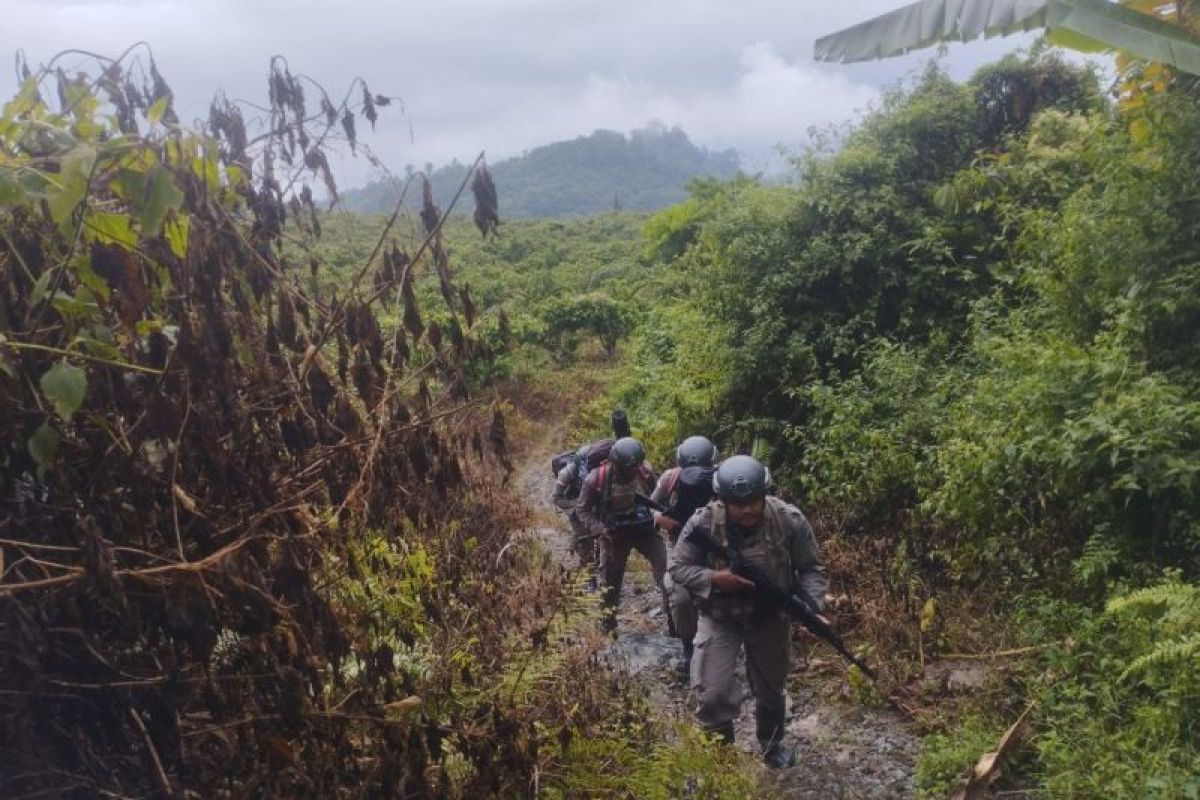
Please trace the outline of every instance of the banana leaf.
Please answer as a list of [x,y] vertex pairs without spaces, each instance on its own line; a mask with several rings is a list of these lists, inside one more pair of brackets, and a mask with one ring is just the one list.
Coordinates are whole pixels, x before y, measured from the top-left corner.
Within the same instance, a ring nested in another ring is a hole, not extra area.
[[821,38],[815,42],[814,57],[822,61],[852,62],[895,56],[940,43],[1006,35],[1044,27],[1053,41],[1086,50],[1107,49],[1121,50],[1145,59],[1165,63],[1183,72],[1200,75],[1200,41],[1178,26],[1106,0],[923,0]]

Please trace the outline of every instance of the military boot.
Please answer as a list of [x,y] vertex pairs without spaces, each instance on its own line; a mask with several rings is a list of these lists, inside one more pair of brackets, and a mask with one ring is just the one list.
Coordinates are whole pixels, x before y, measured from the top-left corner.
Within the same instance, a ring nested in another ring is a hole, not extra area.
[[682,648],[682,654],[675,662],[675,671],[678,677],[682,680],[687,681],[690,676],[690,665],[693,654],[693,644],[689,641],[684,641]]
[[777,742],[764,752],[763,757],[764,763],[769,767],[775,769],[782,769],[789,768],[795,765],[796,761],[796,757],[794,751],[781,742]]
[[718,727],[706,729],[706,732],[713,736],[718,738],[722,743],[729,745],[733,745],[735,741],[735,734],[734,723],[731,721]]
[[794,752],[784,744],[784,713],[783,709],[769,711],[760,707],[756,716],[756,732],[765,764],[769,767],[779,769],[794,766],[796,760]]

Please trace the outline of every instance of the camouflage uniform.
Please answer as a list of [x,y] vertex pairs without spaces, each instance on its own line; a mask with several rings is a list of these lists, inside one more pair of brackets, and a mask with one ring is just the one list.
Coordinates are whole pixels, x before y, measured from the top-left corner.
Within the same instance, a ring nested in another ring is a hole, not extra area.
[[[667,596],[670,616],[675,635],[687,646],[692,646],[697,627],[697,612],[690,593],[685,588],[676,584],[669,573],[664,576],[664,590]],[[661,475],[651,497],[657,504],[670,508],[678,501],[676,489],[681,468],[673,467]],[[679,536],[679,530],[670,534],[670,543],[673,548]],[[661,513],[655,512],[656,524]]]
[[580,520],[576,508],[577,498],[569,497],[571,487],[578,478],[578,466],[573,462],[569,462],[558,474],[553,495],[553,501],[558,508],[566,511],[573,536],[573,549],[580,561],[582,567],[597,567],[595,538],[587,536],[587,529]]
[[[591,471],[585,479],[576,509],[579,519],[588,532],[598,536],[600,551],[600,569],[606,586],[605,603],[611,611],[610,626],[615,619],[615,610],[618,604],[627,561],[631,550],[637,549],[651,564],[655,584],[662,590],[667,558],[665,545],[657,530],[648,524],[644,529],[612,531],[608,525],[613,516],[632,511],[636,505],[635,494],[651,492],[655,484],[655,476],[649,466],[643,463],[630,481],[622,481],[611,462]],[[607,490],[604,483],[611,484]]]
[[[729,543],[724,504],[717,500],[691,517],[671,552],[669,571],[674,582],[688,589],[700,610],[690,677],[698,704],[697,715],[703,726],[731,738],[733,721],[737,716],[744,694],[734,679],[738,652],[745,647],[748,679],[756,701],[757,736],[765,751],[782,738],[786,706],[785,685],[790,659],[790,622],[780,610],[757,608],[753,592],[714,593],[711,583],[712,570],[726,568],[687,540],[690,533],[699,526],[720,543]],[[804,590],[820,608],[829,585],[811,527],[798,508],[768,495],[763,519],[754,530],[744,533],[739,550],[747,562],[760,568],[780,586]]]

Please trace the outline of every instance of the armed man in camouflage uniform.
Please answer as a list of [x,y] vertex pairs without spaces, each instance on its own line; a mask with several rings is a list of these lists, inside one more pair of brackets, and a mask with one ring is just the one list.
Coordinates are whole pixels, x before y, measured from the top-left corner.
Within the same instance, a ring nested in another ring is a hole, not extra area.
[[600,548],[600,569],[606,588],[604,602],[609,611],[604,623],[606,630],[613,631],[616,626],[616,614],[629,553],[636,548],[651,564],[655,584],[662,591],[667,558],[664,542],[655,529],[650,511],[636,501],[636,494],[648,494],[655,486],[656,476],[645,460],[645,452],[640,442],[630,437],[623,437],[614,443],[607,462],[590,472],[584,482],[576,509],[577,516],[589,533],[598,539]]
[[[676,466],[665,471],[660,477],[651,498],[656,503],[667,508],[668,512],[655,512],[655,525],[667,532],[671,547],[675,544],[685,523],[700,508],[706,505],[712,498],[712,471],[719,452],[713,442],[704,436],[691,436],[684,440],[676,449]],[[675,664],[676,670],[685,680],[689,674],[697,623],[697,612],[690,593],[681,586],[676,585],[668,573],[663,580],[668,599],[672,632],[682,642],[682,654]]]
[[811,527],[799,509],[767,494],[770,478],[766,468],[750,456],[735,456],[721,463],[713,480],[718,499],[689,519],[672,551],[669,570],[673,581],[690,591],[700,611],[690,681],[697,699],[697,716],[702,725],[732,743],[734,733],[733,724],[741,705],[742,691],[734,679],[739,650],[745,649],[748,679],[756,701],[756,733],[766,763],[774,768],[792,766],[795,755],[783,743],[786,704],[785,687],[790,665],[790,621],[778,608],[763,608],[756,601],[753,583],[736,574],[688,539],[698,528],[767,574],[779,586],[806,592],[819,610],[824,600],[828,582]]

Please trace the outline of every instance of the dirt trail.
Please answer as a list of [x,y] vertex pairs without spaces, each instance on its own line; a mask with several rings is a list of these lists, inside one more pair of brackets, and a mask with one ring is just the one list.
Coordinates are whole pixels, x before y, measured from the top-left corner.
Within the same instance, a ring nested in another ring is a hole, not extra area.
[[[824,679],[812,680],[808,674],[838,658],[816,645],[794,655],[795,668],[789,682],[788,733],[798,758],[796,767],[779,771],[760,770],[760,795],[773,797],[869,800],[913,797],[913,771],[920,740],[909,724],[891,710],[874,710],[827,696],[838,691]],[[672,673],[671,661],[680,651],[679,641],[665,636],[666,625],[647,563],[637,553],[631,557],[621,601],[618,623],[619,636],[606,655],[615,666],[643,679],[653,701],[668,719],[690,720],[687,686]],[[519,471],[520,488],[536,512],[534,534],[565,564],[575,568],[578,562],[571,550],[566,520],[550,502],[553,484],[548,464],[557,443],[549,433],[543,447],[533,447]],[[736,725],[738,747],[755,748],[753,702],[748,692]]]

